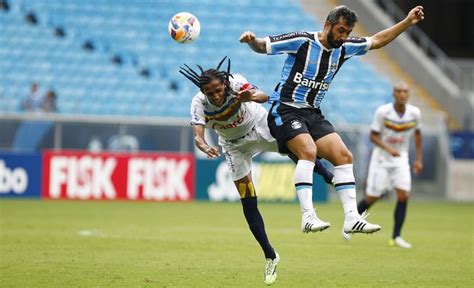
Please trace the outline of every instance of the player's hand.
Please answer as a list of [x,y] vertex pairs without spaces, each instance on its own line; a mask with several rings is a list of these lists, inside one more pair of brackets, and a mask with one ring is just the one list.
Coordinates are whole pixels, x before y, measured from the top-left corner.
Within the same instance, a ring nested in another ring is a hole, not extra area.
[[399,157],[400,155],[399,151],[395,149],[391,148],[388,148],[387,151],[391,156],[395,157]]
[[410,22],[410,24],[414,25],[418,23],[420,21],[424,19],[424,17],[423,6],[417,6],[411,10],[408,14],[406,18],[406,20]]
[[413,167],[413,171],[415,175],[419,175],[422,172],[423,168],[423,164],[421,160],[415,160]]
[[220,157],[220,153],[218,149],[218,148],[210,146],[209,145],[206,149],[202,150],[207,156],[210,160],[211,159],[215,158]]
[[247,90],[244,90],[237,92],[234,96],[235,99],[240,102],[247,102],[252,101],[252,93],[249,89],[245,89]]
[[248,43],[256,39],[256,35],[252,32],[250,31],[246,31],[241,34],[239,41],[242,43]]

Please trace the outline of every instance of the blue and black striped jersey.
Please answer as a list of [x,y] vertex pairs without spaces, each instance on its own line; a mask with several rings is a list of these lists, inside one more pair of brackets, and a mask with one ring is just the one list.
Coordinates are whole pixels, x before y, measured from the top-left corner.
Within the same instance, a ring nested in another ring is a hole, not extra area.
[[281,79],[270,98],[270,101],[280,101],[296,107],[314,107],[318,108],[326,93],[332,80],[344,62],[353,56],[366,54],[371,45],[370,38],[349,37],[340,48],[328,49],[321,44],[318,39],[318,32],[294,32],[273,36],[265,37],[267,54],[271,55],[282,54],[288,54],[281,75]]

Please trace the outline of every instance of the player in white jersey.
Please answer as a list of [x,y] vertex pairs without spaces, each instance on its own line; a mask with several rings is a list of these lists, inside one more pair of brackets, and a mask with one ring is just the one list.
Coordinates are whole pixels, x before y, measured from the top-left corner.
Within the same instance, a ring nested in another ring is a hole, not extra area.
[[416,154],[413,169],[414,174],[418,174],[423,170],[422,155],[421,114],[420,109],[412,105],[407,104],[409,89],[407,84],[403,82],[396,83],[393,90],[394,102],[380,106],[376,111],[371,127],[371,140],[375,145],[371,157],[367,181],[366,198],[359,202],[358,207],[359,214],[366,210],[381,197],[383,193],[390,189],[395,189],[397,196],[397,203],[394,215],[394,226],[392,238],[388,244],[395,245],[405,248],[410,248],[413,246],[401,237],[401,230],[406,214],[406,209],[411,189],[411,177],[408,153],[410,135],[414,134],[415,138]]
[[[264,275],[265,284],[272,284],[276,278],[276,267],[279,261],[279,257],[270,244],[266,234],[263,220],[257,206],[257,197],[251,177],[251,171],[252,157],[261,152],[267,151],[272,152],[278,152],[278,146],[276,140],[271,136],[266,120],[268,112],[260,103],[266,102],[269,98],[265,93],[249,83],[241,74],[230,74],[230,61],[229,59],[227,72],[218,70],[225,59],[223,59],[215,69],[203,70],[199,65],[200,75],[187,66],[179,71],[201,89],[194,97],[191,106],[191,123],[193,127],[195,145],[210,158],[220,157],[219,148],[208,145],[205,139],[205,128],[215,130],[219,137],[219,144],[222,148],[235,185],[240,195],[245,217],[250,229],[262,248],[266,259],[266,265]],[[331,183],[333,175],[323,167],[317,160],[314,171],[322,175],[327,183]],[[304,232],[315,232],[321,230],[321,226],[309,224],[302,228]],[[293,161],[298,160],[291,157]]]

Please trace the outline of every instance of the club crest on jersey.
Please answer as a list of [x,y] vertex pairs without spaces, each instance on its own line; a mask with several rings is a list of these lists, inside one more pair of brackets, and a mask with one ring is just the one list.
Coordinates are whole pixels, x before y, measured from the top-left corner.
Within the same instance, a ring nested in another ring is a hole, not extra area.
[[332,63],[330,67],[331,72],[335,72],[337,69],[337,63]]
[[292,130],[293,129],[299,129],[303,126],[302,125],[298,120],[293,120],[291,123]]

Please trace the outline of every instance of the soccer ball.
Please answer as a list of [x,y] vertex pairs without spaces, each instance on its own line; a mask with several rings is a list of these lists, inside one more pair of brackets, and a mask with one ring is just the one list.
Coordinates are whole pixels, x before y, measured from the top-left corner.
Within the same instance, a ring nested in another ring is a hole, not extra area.
[[182,44],[186,44],[190,43],[194,41],[198,38],[200,31],[200,24],[198,20],[195,16],[190,13],[184,12],[180,12],[173,16],[169,22],[169,33],[172,38],[177,42]]

